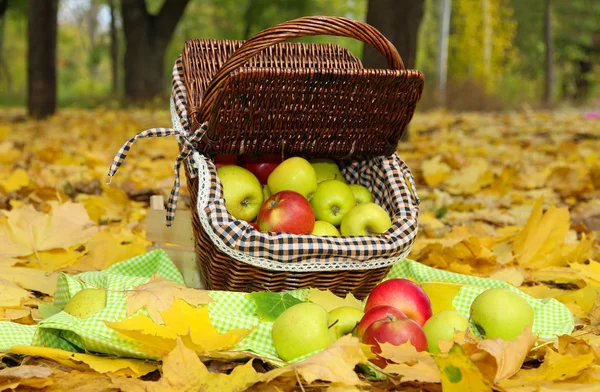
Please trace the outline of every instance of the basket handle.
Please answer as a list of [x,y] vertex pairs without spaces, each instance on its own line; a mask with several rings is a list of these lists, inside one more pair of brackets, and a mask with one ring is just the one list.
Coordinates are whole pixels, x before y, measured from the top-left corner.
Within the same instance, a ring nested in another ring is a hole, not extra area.
[[399,70],[405,69],[404,63],[394,45],[381,34],[377,29],[363,22],[357,21],[342,17],[314,16],[299,18],[273,26],[262,31],[247,41],[231,55],[215,75],[208,86],[198,112],[200,121],[206,121],[215,102],[219,89],[224,83],[228,75],[233,71],[244,65],[248,60],[264,49],[292,38],[317,35],[330,35],[354,38],[372,46],[385,56],[390,69]]

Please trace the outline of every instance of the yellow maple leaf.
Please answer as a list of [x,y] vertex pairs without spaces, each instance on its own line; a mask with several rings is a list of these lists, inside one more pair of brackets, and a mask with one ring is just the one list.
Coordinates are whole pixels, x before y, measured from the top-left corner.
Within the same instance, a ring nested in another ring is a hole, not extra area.
[[493,183],[494,179],[493,173],[490,171],[488,161],[482,158],[474,158],[470,163],[451,176],[443,183],[447,191],[452,194],[472,195],[478,192],[485,187]]
[[433,186],[437,186],[448,178],[450,177],[452,170],[450,166],[442,161],[442,155],[437,155],[422,162],[421,167],[423,177],[428,185]]
[[17,168],[7,177],[0,180],[0,185],[6,192],[10,192],[17,191],[22,188],[28,186],[30,181],[29,177],[26,171],[21,168]]
[[418,352],[414,346],[409,342],[398,346],[387,343],[380,344],[381,350],[380,356],[390,360],[394,363],[389,363],[384,369],[386,373],[398,374],[401,378],[401,382],[416,381],[420,382],[435,383],[441,382],[440,372],[431,354],[427,352]]
[[49,273],[42,270],[19,267],[4,267],[0,266],[0,275],[5,279],[9,280],[23,288],[30,290],[35,290],[53,297],[56,289],[57,275],[56,273]]
[[465,353],[460,345],[454,344],[448,353],[440,354],[434,356],[434,360],[440,371],[441,377],[442,388],[444,392],[462,392],[466,391],[473,392],[487,392],[492,391],[492,385],[482,374]]
[[213,301],[209,295],[209,291],[190,288],[172,281],[162,278],[159,274],[154,274],[151,278],[149,282],[135,287],[127,293],[127,314],[131,315],[141,308],[145,308],[153,320],[158,323],[164,322],[160,313],[169,309],[177,298],[182,299],[192,305],[207,304]]
[[344,298],[339,297],[328,290],[313,289],[309,289],[309,293],[307,299],[312,302],[320,305],[324,307],[328,312],[334,309],[339,307],[346,306],[353,307],[362,310],[364,309],[364,304],[360,300],[356,299],[352,293],[348,293]]
[[199,308],[189,305],[184,299],[176,298],[169,309],[160,313],[162,320],[160,324],[147,316],[141,313],[129,318],[114,322],[105,322],[107,326],[117,331],[125,338],[136,341],[139,345],[138,349],[156,357],[165,355],[175,348],[178,339],[200,355],[230,348],[251,332],[250,330],[242,329],[231,330],[224,334],[220,333],[211,325],[207,307]]
[[92,370],[101,373],[105,373],[109,372],[125,376],[134,377],[140,377],[157,369],[157,364],[142,360],[134,359],[109,357],[87,354],[71,352],[55,348],[31,346],[14,346],[10,348],[9,352],[16,354],[50,359],[76,370],[84,372]]
[[73,245],[85,243],[97,229],[90,219],[82,205],[70,202],[60,204],[51,202],[52,210],[47,214],[35,210],[32,205],[27,205],[21,208],[3,212],[7,217],[6,225],[0,225],[0,236],[7,244],[0,249],[0,255],[7,256],[26,256],[40,251],[58,249],[67,249]]
[[543,380],[548,381],[553,380],[566,380],[579,375],[593,364],[596,358],[595,353],[591,351],[585,354],[575,356],[570,353],[562,354],[558,353],[553,350],[547,350],[544,360],[541,366],[536,369],[522,370],[516,375],[516,379],[533,380]]
[[30,293],[9,280],[0,277],[0,307],[9,308],[18,308],[21,306],[21,302],[33,296]]

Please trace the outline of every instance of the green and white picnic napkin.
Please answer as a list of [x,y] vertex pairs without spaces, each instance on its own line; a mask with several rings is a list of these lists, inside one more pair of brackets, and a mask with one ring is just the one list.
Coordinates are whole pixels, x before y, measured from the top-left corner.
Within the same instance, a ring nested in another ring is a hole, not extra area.
[[[103,271],[82,273],[76,276],[64,274],[59,275],[55,304],[61,309],[76,292],[90,285],[107,289],[107,307],[86,319],[79,319],[61,311],[41,321],[35,326],[22,325],[10,322],[0,322],[0,352],[6,352],[14,345],[46,346],[77,352],[91,352],[135,358],[152,358],[136,349],[135,344],[118,336],[117,332],[105,325],[104,321],[116,321],[127,317],[126,306],[126,291],[148,282],[153,274],[158,274],[164,278],[184,285],[182,275],[163,250],[159,249],[116,264]],[[553,338],[563,334],[570,334],[574,327],[573,316],[565,306],[554,299],[535,299],[504,282],[458,274],[431,268],[406,258],[392,268],[386,279],[401,277],[414,279],[420,283],[431,282],[450,282],[463,284],[452,302],[453,306],[464,315],[468,316],[470,304],[479,293],[489,288],[506,287],[520,294],[532,305],[535,315],[533,333],[541,338]],[[266,357],[277,358],[271,338],[271,322],[262,321],[256,316],[256,304],[247,297],[247,293],[218,291],[211,291],[209,295],[215,300],[209,304],[210,323],[221,333],[241,327],[254,330],[236,345],[235,349],[254,353]],[[308,295],[308,289],[289,291],[292,295],[304,301]]]

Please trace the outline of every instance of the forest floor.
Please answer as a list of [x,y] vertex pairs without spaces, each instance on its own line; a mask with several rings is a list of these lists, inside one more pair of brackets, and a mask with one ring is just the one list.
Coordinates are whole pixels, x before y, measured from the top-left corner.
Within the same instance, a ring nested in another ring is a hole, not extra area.
[[[398,152],[414,173],[420,200],[420,231],[409,258],[439,269],[507,281],[535,298],[554,298],[568,307],[575,319],[574,332],[545,342],[523,335],[515,342],[498,342],[493,350],[467,339],[455,344],[462,350],[436,357],[403,351],[393,354],[413,369],[413,382],[401,377],[372,381],[354,368],[365,359],[356,342],[345,341],[322,356],[288,368],[272,370],[257,357],[250,366],[237,361],[198,356],[178,339],[161,362],[123,362],[101,355],[75,357],[61,351],[12,350],[0,356],[0,389],[101,391],[188,390],[329,390],[333,391],[372,390],[492,390],[524,391],[577,390],[600,390],[600,240],[600,113],[569,110],[549,112],[525,110],[495,114],[430,112],[417,113],[410,126],[410,141],[400,145]],[[173,183],[173,166],[178,150],[176,138],[144,139],[137,142],[110,186],[105,184],[108,168],[122,143],[143,129],[170,125],[168,112],[65,109],[47,121],[27,121],[21,109],[1,109],[0,118],[0,320],[27,325],[38,324],[55,297],[57,271],[72,274],[103,270],[115,263],[146,252],[145,217],[150,196],[159,193],[167,197]],[[459,382],[437,368],[449,363],[462,371]],[[183,183],[179,208],[186,208],[187,189]]]

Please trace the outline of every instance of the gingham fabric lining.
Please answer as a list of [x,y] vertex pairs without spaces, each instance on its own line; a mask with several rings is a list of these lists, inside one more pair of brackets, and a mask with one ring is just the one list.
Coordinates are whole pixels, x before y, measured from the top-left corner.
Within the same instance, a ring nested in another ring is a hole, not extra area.
[[[137,350],[135,342],[120,338],[116,332],[105,325],[104,321],[116,321],[126,317],[126,290],[147,282],[154,273],[181,284],[184,280],[165,252],[159,249],[116,264],[104,271],[88,272],[73,276],[62,274],[57,284],[56,305],[62,307],[78,291],[89,286],[84,282],[109,289],[106,308],[84,320],[72,317],[64,312],[60,312],[33,326],[0,321],[0,352],[6,352],[14,345],[48,346],[75,352],[94,352],[104,354],[146,359],[151,357]],[[541,338],[550,339],[573,332],[574,319],[566,306],[554,299],[536,299],[527,295],[505,282],[458,274],[432,268],[411,260],[404,259],[393,266],[386,278],[411,278],[421,283],[438,281],[464,284],[453,300],[454,307],[468,318],[470,304],[479,293],[488,288],[497,287],[506,287],[516,292],[528,301],[534,310],[533,333]],[[276,358],[276,352],[271,337],[272,322],[261,321],[257,316],[255,304],[248,298],[246,293],[219,291],[212,291],[208,294],[215,300],[209,304],[209,316],[212,325],[221,333],[238,328],[254,329],[251,333],[233,348],[270,358]],[[308,289],[290,291],[290,295],[306,301]]]

